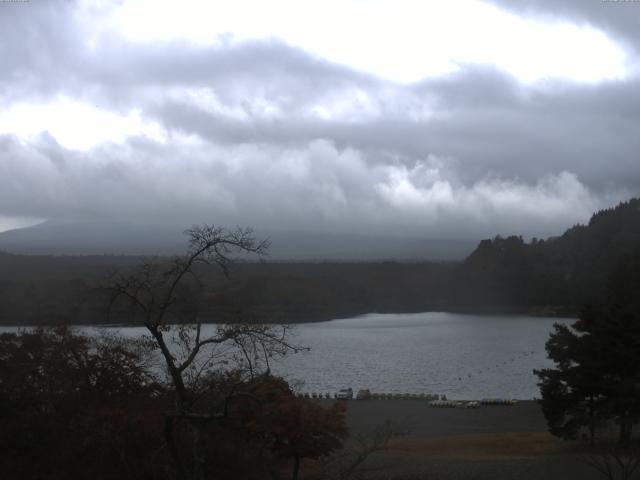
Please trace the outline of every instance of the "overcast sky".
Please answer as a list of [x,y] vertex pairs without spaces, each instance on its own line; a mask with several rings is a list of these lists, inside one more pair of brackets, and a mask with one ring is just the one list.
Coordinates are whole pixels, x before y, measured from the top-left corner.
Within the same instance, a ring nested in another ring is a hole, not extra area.
[[275,229],[474,238],[513,233],[541,236],[553,235],[578,222],[585,222],[592,212],[640,193],[640,2],[588,0],[490,1],[461,0],[187,1],[134,0],[117,2],[33,0],[24,2],[0,2],[0,231],[41,220],[101,219],[184,225],[205,222]]

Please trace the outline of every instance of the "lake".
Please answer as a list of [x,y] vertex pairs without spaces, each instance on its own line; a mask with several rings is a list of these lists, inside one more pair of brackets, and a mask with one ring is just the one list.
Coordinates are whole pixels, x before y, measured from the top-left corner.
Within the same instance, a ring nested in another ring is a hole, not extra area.
[[[341,388],[368,388],[374,392],[397,393],[431,393],[444,394],[451,399],[479,399],[487,397],[530,399],[540,396],[532,370],[553,365],[546,357],[544,346],[554,323],[573,323],[572,319],[502,315],[469,315],[431,312],[415,314],[370,314],[353,318],[298,325],[294,331],[297,343],[310,347],[310,351],[289,356],[272,365],[272,370],[293,382],[298,382],[296,389],[303,392],[334,392]],[[113,327],[126,336],[136,336],[143,332],[143,328],[129,327]]]
[[367,388],[377,392],[402,393],[439,393],[453,399],[478,399],[486,397],[503,397],[529,399],[540,396],[532,370],[553,365],[546,357],[544,346],[554,323],[571,323],[576,320],[540,317],[510,316],[468,315],[444,313],[422,313],[418,314],[371,314],[348,319],[301,325],[297,329],[299,341],[310,347],[312,351],[286,358],[274,369],[292,380],[299,379],[305,381],[301,391],[330,392],[350,386],[354,389]]

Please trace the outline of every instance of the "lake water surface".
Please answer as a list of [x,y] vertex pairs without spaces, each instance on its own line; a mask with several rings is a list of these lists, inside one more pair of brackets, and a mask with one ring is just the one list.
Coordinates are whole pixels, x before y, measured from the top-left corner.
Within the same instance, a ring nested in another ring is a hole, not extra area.
[[[341,388],[351,387],[355,390],[366,387],[375,392],[396,393],[434,393],[443,394],[452,399],[478,399],[486,397],[529,399],[540,396],[532,370],[552,366],[543,348],[554,323],[571,323],[575,320],[540,317],[513,316],[469,315],[430,312],[415,314],[372,314],[332,321],[298,325],[294,330],[296,343],[309,347],[311,351],[289,356],[273,365],[271,370],[296,383],[296,389],[305,392],[334,392]],[[145,333],[141,327],[111,327],[126,336],[136,336]],[[13,328],[0,328],[5,331]]]
[[418,314],[371,314],[348,319],[301,325],[297,329],[299,341],[311,348],[310,352],[285,358],[275,369],[290,379],[304,381],[301,391],[316,392],[331,392],[344,387],[367,388],[377,392],[402,393],[438,393],[454,399],[478,399],[486,397],[502,397],[529,399],[540,396],[532,370],[553,365],[546,357],[544,346],[554,323],[573,323],[571,319],[511,316],[466,315],[443,313],[422,313]]
[[486,397],[502,397],[529,399],[540,396],[533,370],[553,365],[546,357],[544,346],[555,323],[573,323],[571,319],[516,316],[464,315],[446,313],[421,313],[417,314],[371,314],[343,320],[300,325],[297,330],[300,341],[310,347],[312,351],[286,358],[277,367],[277,371],[292,379],[304,380],[303,391],[331,391],[349,386],[354,389],[367,388],[377,392],[440,393],[454,399],[478,399]]

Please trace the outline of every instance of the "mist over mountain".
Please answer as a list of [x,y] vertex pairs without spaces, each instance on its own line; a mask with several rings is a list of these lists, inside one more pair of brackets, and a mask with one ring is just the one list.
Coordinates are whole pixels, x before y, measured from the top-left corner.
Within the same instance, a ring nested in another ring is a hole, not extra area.
[[[202,271],[207,290],[199,306],[203,319],[213,322],[234,318],[238,315],[273,322],[309,322],[376,312],[398,313],[436,311],[521,313],[551,315],[576,315],[582,306],[598,299],[608,275],[628,255],[640,255],[640,199],[633,199],[594,214],[588,223],[571,227],[559,236],[526,241],[520,236],[495,237],[480,241],[474,251],[462,261],[383,261],[380,252],[405,259],[424,251],[433,258],[438,244],[419,239],[367,238],[306,234],[282,233],[283,243],[273,236],[272,255],[264,262],[239,262],[233,266],[231,278],[227,280],[213,265]],[[142,258],[135,256],[105,254],[107,247],[114,251],[137,248],[146,254],[163,243],[167,251],[184,251],[184,241],[178,229],[163,227],[72,224],[63,225],[51,223],[0,234],[1,248],[7,250],[10,244],[23,251],[42,249],[78,252],[81,247],[101,248],[100,255],[34,255],[0,254],[0,323],[27,324],[128,322],[128,317],[107,316],[109,297],[97,287],[113,269],[135,267]],[[329,256],[366,260],[366,255],[377,255],[372,261],[315,261]],[[297,256],[314,260],[290,261]],[[453,252],[458,244],[449,249],[438,252]],[[156,262],[167,262],[161,256]]]
[[[122,222],[102,222],[94,221],[72,222],[48,221],[37,225],[0,233],[0,249],[16,254],[45,255],[101,255],[105,254],[144,255],[171,255],[185,253],[186,239],[182,232],[188,227],[177,227],[173,225],[137,224]],[[440,239],[399,236],[383,236],[318,233],[305,231],[290,231],[256,230],[257,238],[270,238],[269,259],[280,261],[312,261],[321,260],[354,261],[391,260],[403,261],[420,260],[462,260],[475,248],[478,241],[467,239],[444,238]]]

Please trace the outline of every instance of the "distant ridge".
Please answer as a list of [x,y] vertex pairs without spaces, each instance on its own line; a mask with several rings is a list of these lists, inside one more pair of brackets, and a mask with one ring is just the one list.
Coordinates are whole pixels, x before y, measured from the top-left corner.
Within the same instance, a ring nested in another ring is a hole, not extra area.
[[543,240],[534,239],[527,243],[519,236],[501,237],[482,241],[463,263],[469,282],[475,286],[469,290],[468,303],[479,303],[491,301],[501,303],[507,302],[517,305],[568,305],[576,309],[585,304],[596,301],[603,291],[607,276],[625,256],[640,254],[640,199],[634,198],[614,207],[594,213],[587,225],[575,225],[559,236]]
[[[140,225],[121,222],[47,222],[34,226],[0,233],[0,249],[16,254],[61,255],[121,254],[130,255],[170,255],[183,253],[186,246],[186,239],[182,233],[188,226]],[[350,234],[332,234],[295,231],[256,231],[257,236],[271,239],[270,259],[281,261],[372,261],[376,260],[417,261],[431,260],[444,261],[463,260],[475,247],[476,241],[461,239],[435,239],[416,237],[373,236]]]
[[[284,262],[272,253],[268,262],[241,262],[235,265],[230,279],[223,278],[214,267],[205,272],[210,295],[202,296],[201,314],[208,321],[237,318],[239,312],[248,318],[265,321],[304,322],[346,317],[373,312],[394,313],[435,311],[573,316],[586,304],[598,301],[609,273],[627,255],[640,254],[640,199],[632,199],[613,208],[595,213],[587,225],[574,226],[558,237],[526,242],[519,236],[499,237],[482,241],[463,261],[383,261],[379,256],[371,261],[351,261],[356,258],[403,250],[404,254],[418,257],[416,253],[434,247],[422,239],[405,239],[405,243],[372,237],[352,237],[281,232],[272,238],[274,247],[289,256],[307,255],[316,260]],[[46,224],[0,235],[0,249],[13,253],[0,254],[0,324],[119,323],[131,321],[125,316],[106,315],[109,298],[97,286],[115,268],[125,268],[138,264],[140,257],[107,254],[72,256],[50,255],[19,255],[6,246],[6,240],[32,242],[21,245],[23,249],[49,245],[60,235],[59,246],[76,230],[75,239],[113,247],[123,238],[150,249],[146,235],[151,235],[182,252],[184,241],[178,228],[129,227]],[[353,255],[349,261],[315,261],[326,251],[333,255]],[[162,231],[172,234],[161,238]]]
[[115,254],[137,255],[142,254],[174,254],[184,251],[185,241],[181,229],[154,225],[136,225],[123,222],[103,222],[93,221],[75,222],[47,221],[34,226],[12,230],[0,233],[0,249],[16,254],[61,255]]

